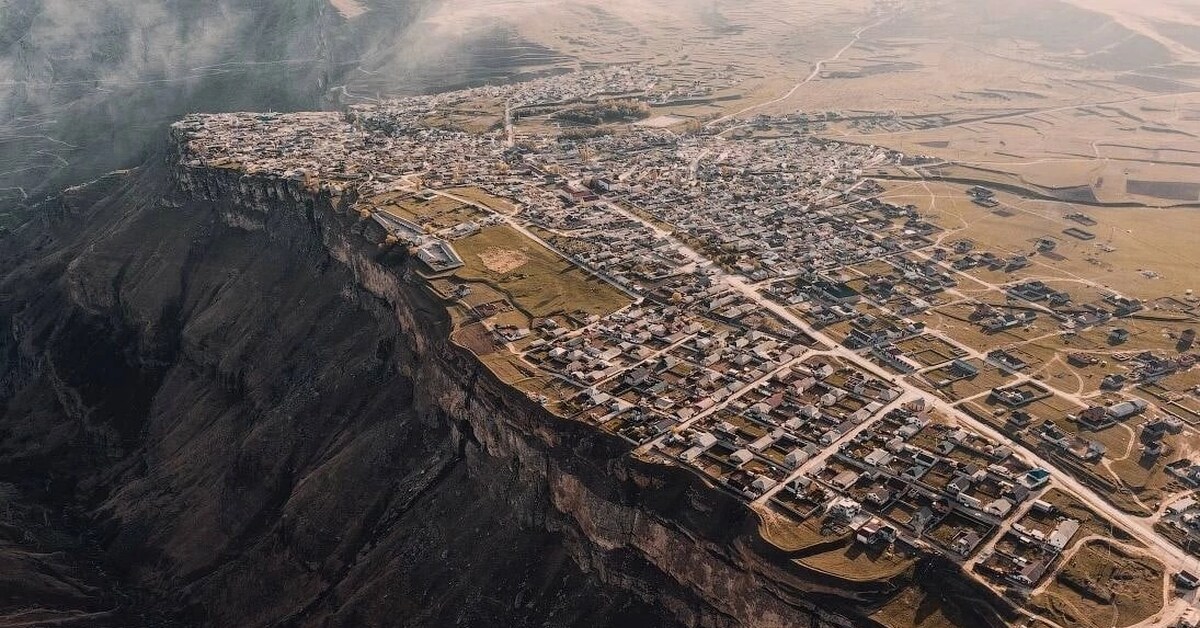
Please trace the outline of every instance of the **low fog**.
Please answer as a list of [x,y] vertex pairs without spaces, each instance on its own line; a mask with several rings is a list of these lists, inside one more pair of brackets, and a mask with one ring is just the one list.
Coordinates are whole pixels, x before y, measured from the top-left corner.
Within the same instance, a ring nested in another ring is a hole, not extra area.
[[[291,110],[335,107],[347,102],[526,78],[547,68],[569,69],[575,62],[568,51],[537,43],[539,31],[565,33],[589,41],[597,34],[588,29],[611,29],[607,45],[620,47],[620,33],[655,33],[656,40],[669,41],[679,33],[701,32],[721,38],[727,14],[769,11],[771,20],[809,39],[821,36],[822,20],[805,19],[803,11],[824,11],[831,16],[867,11],[877,0],[841,0],[778,4],[755,0],[337,0],[2,0],[0,7],[0,167],[0,217],[64,187],[143,162],[162,141],[166,125],[189,111]],[[1109,12],[1114,21],[1135,30],[1159,11],[1185,11],[1187,2],[1161,0],[1132,6],[1109,0],[1066,0]],[[927,5],[941,0],[915,0],[914,5]],[[963,0],[985,6],[991,0]]]
[[550,8],[567,16],[566,5],[591,6],[614,13],[614,19],[667,19],[684,9],[704,10],[712,0],[674,0],[651,10],[634,0],[600,3],[589,0],[368,0],[340,4],[350,19],[327,0],[5,0],[0,9],[0,167],[0,214],[109,171],[138,164],[160,143],[166,124],[189,111],[290,110],[333,107],[340,102],[453,87],[508,78],[509,60],[495,56],[552,56],[552,52],[524,46],[502,23],[523,22]]

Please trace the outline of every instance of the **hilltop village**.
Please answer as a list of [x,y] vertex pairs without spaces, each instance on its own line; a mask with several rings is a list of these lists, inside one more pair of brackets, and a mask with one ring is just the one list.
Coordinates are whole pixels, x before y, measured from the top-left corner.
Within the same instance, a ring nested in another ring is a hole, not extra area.
[[[1087,282],[1045,279],[1045,268],[1070,242],[1094,238],[1096,219],[1080,212],[1062,233],[1035,234],[1025,251],[999,250],[955,235],[950,224],[890,195],[889,176],[913,158],[885,148],[828,141],[810,133],[827,115],[747,116],[705,124],[673,112],[673,106],[711,97],[725,85],[677,83],[652,68],[623,67],[353,107],[341,113],[195,115],[174,125],[183,168],[218,168],[291,182],[315,193],[350,196],[361,216],[386,230],[383,246],[408,247],[416,273],[454,317],[454,342],[472,351],[496,374],[559,416],[616,434],[644,459],[686,467],[746,501],[764,519],[763,538],[796,551],[798,564],[842,578],[886,579],[931,552],[961,565],[964,572],[1040,617],[1063,599],[1124,596],[1093,576],[1083,559],[1105,550],[1107,570],[1138,575],[1142,588],[1173,582],[1171,598],[1142,603],[1149,614],[1187,609],[1200,579],[1193,553],[1200,538],[1200,459],[1191,456],[1199,410],[1194,300],[1180,296],[1150,302]],[[984,211],[1003,211],[1012,200],[987,187],[962,185],[944,191]]]

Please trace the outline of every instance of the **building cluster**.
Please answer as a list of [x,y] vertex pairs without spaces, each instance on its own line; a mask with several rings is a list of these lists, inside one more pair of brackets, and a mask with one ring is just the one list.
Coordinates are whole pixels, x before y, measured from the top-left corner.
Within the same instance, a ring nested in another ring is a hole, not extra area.
[[813,342],[793,325],[759,309],[748,298],[701,270],[662,283],[636,306],[618,311],[578,330],[569,331],[556,325],[539,331],[544,337],[532,343],[524,354],[526,360],[574,385],[581,392],[572,402],[579,414],[639,444],[643,443],[742,392],[744,388],[773,374],[802,355]]
[[[1175,496],[1163,509],[1162,516],[1158,524],[1160,528],[1170,531],[1170,535],[1179,545],[1189,548],[1195,547],[1200,541],[1200,501],[1196,492],[1192,491]],[[1167,471],[1181,483],[1191,489],[1200,488],[1200,464],[1194,459],[1183,459],[1167,465]],[[1189,588],[1200,586],[1200,578],[1189,576],[1194,582],[1182,583]]]
[[889,216],[877,203],[862,200],[851,192],[870,193],[861,176],[864,168],[896,158],[892,153],[879,149],[827,143],[803,137],[786,137],[767,142],[717,139],[710,136],[698,135],[666,142],[659,137],[630,145],[628,138],[610,139],[589,147],[593,156],[574,165],[583,176],[597,180],[602,189],[673,229],[684,241],[724,266],[755,281],[792,276],[881,257],[899,251],[929,245],[920,232]]
[[857,369],[820,356],[814,356],[801,360],[792,360],[718,402],[704,402],[684,427],[655,443],[655,450],[693,467],[734,491],[752,499],[760,497],[797,473],[802,465],[878,415],[886,407],[895,403],[901,394],[898,389]]
[[673,98],[678,87],[649,66],[620,65],[502,85],[488,85],[460,90],[385,101],[368,105],[357,105],[350,108],[352,118],[363,127],[392,134],[403,134],[418,131],[432,117],[450,111],[477,110],[490,105],[508,112],[525,108],[545,107],[633,96],[652,101]]
[[[936,389],[978,374],[983,361],[1014,377],[1029,369],[1024,354],[1006,349],[977,352],[910,318],[948,301],[962,272],[981,267],[1011,272],[1031,264],[1029,257],[978,252],[968,240],[939,246],[944,234],[913,208],[880,201],[870,170],[902,161],[891,151],[779,133],[766,140],[704,132],[680,136],[656,125],[622,127],[621,132],[513,138],[512,117],[576,103],[634,97],[653,103],[710,94],[636,68],[622,67],[356,107],[344,114],[223,114],[189,117],[174,127],[183,167],[227,168],[251,177],[267,175],[330,194],[351,194],[364,201],[388,194],[446,194],[445,190],[468,185],[512,202],[517,211],[436,229],[364,202],[360,207],[436,272],[464,265],[452,242],[492,222],[512,223],[575,264],[623,289],[635,302],[605,316],[547,318],[495,328],[504,342],[520,342],[517,357],[569,391],[555,410],[623,437],[645,455],[691,468],[746,499],[774,505],[801,520],[816,516],[853,530],[859,542],[873,546],[903,541],[969,563],[997,582],[1034,587],[1074,537],[1080,525],[1036,498],[1051,474],[1024,462],[1010,447],[962,427],[904,394],[905,384],[885,373],[938,373],[927,379]],[[1079,330],[1138,312],[1142,303],[1113,294],[1081,305],[1068,293],[1038,281],[1018,281],[1004,287],[1010,308],[954,297],[975,307],[968,321],[989,334],[1030,325],[1041,316],[1053,317],[1067,330]],[[1035,426],[1024,410],[1054,393],[1022,374],[1016,382],[979,393],[1011,415],[1010,426],[1085,462],[1104,457],[1103,444],[1081,435],[1120,423],[1147,409],[1138,399],[1066,417],[1080,428],[1075,434],[1050,420]],[[475,107],[503,116],[505,129],[471,134],[428,123],[441,112]],[[1129,356],[1127,373],[1109,376],[1150,383],[1195,363],[1148,353]],[[1168,418],[1143,423],[1141,442],[1150,454],[1180,428]],[[753,130],[820,122],[793,117],[755,119]],[[1182,481],[1200,485],[1200,464],[1171,468]],[[1185,527],[1200,510],[1193,503],[1172,520]],[[841,347],[825,346],[814,329],[828,329]],[[985,189],[970,191],[980,205],[995,201]],[[1096,357],[1081,351],[1069,361],[1095,365]],[[945,354],[936,362],[920,353]]]
[[1107,374],[1102,388],[1110,390],[1118,390],[1127,383],[1152,384],[1160,381],[1176,373],[1189,370],[1200,360],[1200,353],[1179,353],[1175,355],[1167,355],[1161,352],[1142,351],[1135,353],[1117,353],[1113,355],[1113,360],[1122,367],[1124,372],[1114,372]]
[[1037,586],[1047,575],[1051,568],[1077,535],[1081,527],[1080,521],[1061,514],[1056,506],[1043,500],[1036,500],[1031,505],[1026,514],[1013,524],[1009,530],[999,538],[991,552],[976,564],[976,570],[999,583],[1025,588]]
[[846,519],[851,526],[874,520],[884,522],[909,544],[936,548],[959,560],[966,560],[1038,489],[1046,484],[1050,475],[1021,461],[1008,446],[946,422],[926,410],[921,403],[907,403],[893,409],[840,446],[829,458],[815,465],[788,487],[793,495],[813,494],[815,487],[832,500],[826,514]]

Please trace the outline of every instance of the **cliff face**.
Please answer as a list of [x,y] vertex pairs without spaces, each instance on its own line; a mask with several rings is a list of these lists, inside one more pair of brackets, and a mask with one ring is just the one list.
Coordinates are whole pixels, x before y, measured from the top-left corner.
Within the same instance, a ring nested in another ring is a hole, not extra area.
[[383,232],[350,209],[351,199],[311,193],[296,183],[242,176],[232,171],[150,167],[71,190],[46,211],[47,219],[0,238],[0,573],[0,627],[34,617],[82,625],[227,625],[803,626],[859,623],[841,616],[883,584],[855,590],[800,577],[753,539],[754,518],[739,502],[682,471],[633,461],[622,442],[588,427],[556,418],[492,377],[473,357],[448,343],[446,312],[408,271],[405,252],[382,246]]

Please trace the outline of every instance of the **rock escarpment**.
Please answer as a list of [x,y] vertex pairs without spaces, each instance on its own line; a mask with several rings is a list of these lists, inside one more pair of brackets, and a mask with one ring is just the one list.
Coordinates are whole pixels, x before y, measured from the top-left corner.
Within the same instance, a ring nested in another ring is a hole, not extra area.
[[636,462],[621,441],[586,426],[557,418],[493,377],[473,356],[449,343],[446,311],[409,270],[407,252],[383,245],[383,232],[351,208],[353,197],[311,192],[298,182],[255,177],[232,170],[150,166],[69,191],[47,208],[39,221],[0,238],[0,540],[1,626],[34,620],[71,625],[233,625],[800,626],[860,624],[856,609],[894,585],[887,583],[851,587],[801,575],[757,540],[755,518],[740,502],[681,470]]

